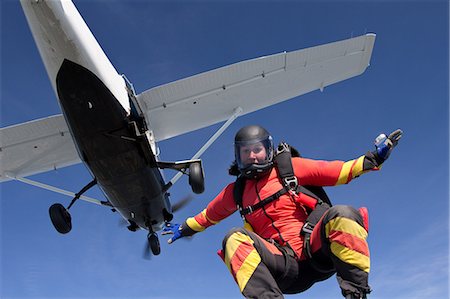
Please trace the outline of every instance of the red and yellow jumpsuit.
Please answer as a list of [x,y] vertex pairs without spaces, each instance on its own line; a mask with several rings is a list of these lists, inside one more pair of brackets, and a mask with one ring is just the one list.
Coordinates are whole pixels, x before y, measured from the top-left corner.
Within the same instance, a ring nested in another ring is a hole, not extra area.
[[[343,294],[369,292],[368,275],[370,267],[369,250],[366,240],[368,231],[367,220],[360,212],[348,206],[334,206],[326,212],[314,229],[310,239],[312,258],[307,258],[304,252],[304,237],[300,232],[308,215],[303,203],[308,200],[307,195],[286,193],[284,195],[246,216],[247,224],[242,228],[234,228],[224,237],[223,248],[219,253],[236,281],[243,295],[248,298],[283,298],[283,293],[288,294],[303,292],[316,282],[326,279],[336,273]],[[292,158],[294,173],[300,185],[325,186],[333,186],[348,183],[354,178],[369,170],[378,170],[378,165],[367,155],[351,161],[321,161],[302,158]],[[203,211],[194,217],[188,218],[182,226],[182,235],[191,235],[219,222],[236,211],[237,207],[233,195],[234,182],[224,188],[208,205]],[[251,206],[270,196],[282,188],[276,169],[274,167],[268,175],[258,179],[246,181],[243,198],[243,207]]]

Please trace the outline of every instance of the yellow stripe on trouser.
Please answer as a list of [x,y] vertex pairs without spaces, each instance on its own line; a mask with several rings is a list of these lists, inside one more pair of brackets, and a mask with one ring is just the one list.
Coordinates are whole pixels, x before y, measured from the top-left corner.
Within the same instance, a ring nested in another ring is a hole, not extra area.
[[368,234],[366,230],[356,222],[350,219],[342,217],[336,217],[328,222],[325,227],[325,232],[327,239],[329,236],[330,231],[341,231],[352,235],[364,240],[367,238]]
[[[353,265],[366,272],[370,272],[370,258],[367,256],[346,247],[338,243],[331,240],[331,249],[332,253],[342,261],[349,264]],[[340,231],[345,233],[350,234],[360,239],[366,240],[368,235],[367,231],[356,222],[350,219],[342,217],[336,217],[328,222],[325,227],[325,232],[326,238],[329,238],[330,231]]]
[[256,249],[253,249],[249,255],[247,257],[241,267],[237,272],[236,275],[236,279],[239,286],[241,293],[244,289],[257,267],[260,263],[261,262],[261,258]]
[[254,230],[252,226],[246,221],[244,221],[244,225],[243,227],[247,230],[251,232],[254,232]]
[[237,232],[231,235],[227,241],[225,251],[225,263],[231,273],[233,274],[233,270],[236,271],[235,276],[241,292],[243,291],[249,280],[252,275],[261,261],[261,258],[255,248],[251,251],[245,259],[239,269],[231,269],[231,260],[233,257],[237,259],[236,252],[240,245],[245,242],[252,244],[255,242],[248,236],[239,232]]
[[352,179],[364,173],[363,169],[363,165],[365,156],[362,156],[356,160],[351,160],[344,163],[340,172],[338,180],[336,184],[336,185],[345,184],[349,181],[349,177]]
[[346,263],[354,266],[368,273],[370,272],[370,258],[360,253],[350,249],[336,242],[331,242],[331,252],[342,261]]

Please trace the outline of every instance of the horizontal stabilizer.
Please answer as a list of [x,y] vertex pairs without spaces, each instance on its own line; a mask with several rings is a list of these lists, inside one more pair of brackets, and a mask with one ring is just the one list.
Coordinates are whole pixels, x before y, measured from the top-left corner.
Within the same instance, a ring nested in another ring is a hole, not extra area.
[[22,177],[55,169],[79,163],[81,162],[70,133],[66,123],[62,115],[55,115],[53,116],[3,128],[0,129],[0,181],[5,181],[11,179],[8,177]]
[[156,141],[163,140],[226,120],[233,114],[236,108],[242,107],[243,115],[318,89],[322,90],[325,86],[362,74],[369,64],[375,39],[375,34],[367,34],[362,36],[287,53],[286,52],[249,60],[227,66],[173,82],[150,89],[138,95],[137,100],[146,117],[148,123],[155,135]]

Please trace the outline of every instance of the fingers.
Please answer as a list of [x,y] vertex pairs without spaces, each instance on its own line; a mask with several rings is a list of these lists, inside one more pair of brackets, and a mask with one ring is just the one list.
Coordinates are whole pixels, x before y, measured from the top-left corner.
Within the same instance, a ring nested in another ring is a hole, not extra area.
[[181,229],[179,224],[175,224],[167,223],[166,226],[161,233],[161,235],[174,235],[167,241],[169,245],[170,244],[181,237],[181,233],[180,231]]
[[403,131],[400,129],[398,129],[396,130],[390,134],[388,138],[394,140],[398,140],[402,137]]
[[165,231],[160,234],[162,235],[174,235],[170,238],[169,238],[167,242],[169,243],[167,244],[170,244],[174,242],[177,238],[177,237],[173,231]]
[[179,224],[176,224],[166,223],[166,225],[162,231],[161,234],[162,235],[174,234],[179,228]]
[[168,244],[171,244],[178,239],[182,237],[178,234],[174,234],[174,236],[173,236],[168,240]]
[[390,139],[394,145],[395,146],[401,138],[403,134],[403,131],[400,129],[398,129],[396,130],[389,135],[388,139]]

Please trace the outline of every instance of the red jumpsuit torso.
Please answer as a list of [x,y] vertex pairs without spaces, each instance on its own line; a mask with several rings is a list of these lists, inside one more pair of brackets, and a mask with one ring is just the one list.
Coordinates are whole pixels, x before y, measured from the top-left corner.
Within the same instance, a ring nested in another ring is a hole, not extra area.
[[[246,219],[256,233],[263,238],[276,240],[280,245],[286,245],[286,241],[300,258],[303,248],[303,238],[300,234],[301,229],[307,217],[306,210],[302,203],[304,198],[308,196],[301,193],[298,195],[287,193],[277,199],[250,214],[246,215]],[[343,161],[321,161],[302,158],[292,158],[293,169],[300,185],[329,186],[336,185],[341,174],[342,167],[344,163]],[[234,182],[223,189],[215,199],[209,203],[205,211],[194,217],[197,223],[201,226],[205,228],[218,222],[235,212],[237,208],[233,195]],[[279,191],[283,187],[279,179],[276,169],[274,167],[269,174],[257,180],[247,180],[245,186],[243,197],[243,207],[251,206]]]

